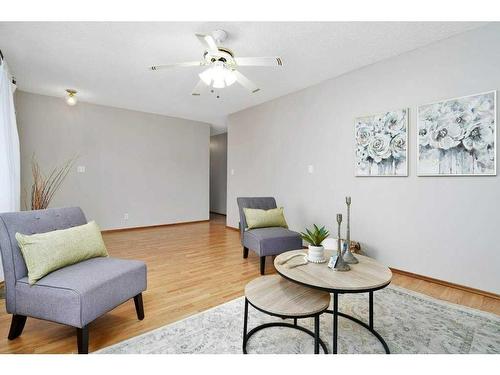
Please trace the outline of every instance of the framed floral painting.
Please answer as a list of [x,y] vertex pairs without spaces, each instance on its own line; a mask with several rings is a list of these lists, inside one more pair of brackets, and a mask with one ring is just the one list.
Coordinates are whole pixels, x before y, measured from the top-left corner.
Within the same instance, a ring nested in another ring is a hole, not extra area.
[[357,118],[355,120],[355,145],[356,149],[355,162],[355,176],[408,176],[408,157],[407,153],[408,135],[408,109],[401,109],[373,115]]
[[417,145],[418,149],[417,166],[417,175],[422,176],[461,176],[496,175],[496,91],[492,91],[419,106],[417,116]]

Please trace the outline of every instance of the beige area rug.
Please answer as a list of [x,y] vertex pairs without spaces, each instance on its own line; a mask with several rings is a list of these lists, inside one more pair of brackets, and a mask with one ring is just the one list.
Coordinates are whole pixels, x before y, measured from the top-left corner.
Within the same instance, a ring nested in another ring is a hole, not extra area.
[[[398,287],[390,286],[374,293],[374,327],[384,338],[392,353],[500,353],[500,316],[445,302]],[[152,353],[193,354],[212,353],[242,353],[242,339],[244,298],[241,297],[211,309],[103,349],[97,352],[103,354]],[[313,353],[313,338],[304,333],[290,328],[272,327],[258,332],[250,338],[247,348],[249,353]],[[339,353],[384,353],[382,345],[368,330],[344,318],[339,317]],[[367,322],[368,313],[368,296],[364,294],[348,294],[339,296],[339,310]],[[321,318],[321,337],[330,351],[332,338],[332,314],[323,314]],[[263,323],[283,320],[268,316],[249,306],[249,329]],[[312,319],[301,319],[298,324],[312,330],[313,326]]]

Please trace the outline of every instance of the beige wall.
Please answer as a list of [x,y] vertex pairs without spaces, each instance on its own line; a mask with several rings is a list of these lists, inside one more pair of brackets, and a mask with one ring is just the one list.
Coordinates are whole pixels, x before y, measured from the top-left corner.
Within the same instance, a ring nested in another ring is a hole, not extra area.
[[[416,177],[416,107],[421,104],[500,88],[500,24],[487,26],[384,61],[276,100],[230,115],[228,130],[228,171],[234,170],[234,175],[228,174],[228,225],[238,227],[237,196],[276,196],[279,205],[283,205],[290,228],[298,231],[313,223],[324,224],[330,229],[335,229],[335,213],[345,211],[344,196],[352,195],[352,237],[361,241],[368,254],[393,267],[493,292],[500,293],[500,177]],[[410,108],[409,177],[354,177],[354,146],[353,125],[355,117],[377,113],[396,108]],[[314,174],[308,174],[308,165],[314,165]]]
[[[89,219],[94,219],[104,229],[152,225],[208,219],[209,203],[209,143],[210,131],[209,124],[79,102],[75,107],[68,107],[63,99],[17,91],[15,100],[21,148],[22,188],[28,189],[31,181],[30,158],[35,153],[43,170],[47,171],[75,155],[79,155],[75,166],[50,206],[81,206]],[[77,173],[77,166],[86,166],[86,173]],[[124,213],[129,213],[129,220],[124,219]]]
[[227,133],[220,134],[210,137],[210,211],[221,214],[226,214],[227,186]]

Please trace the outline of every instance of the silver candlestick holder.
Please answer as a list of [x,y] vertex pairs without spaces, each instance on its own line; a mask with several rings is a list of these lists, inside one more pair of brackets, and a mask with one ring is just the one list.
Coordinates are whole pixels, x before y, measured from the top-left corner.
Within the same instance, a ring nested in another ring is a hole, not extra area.
[[341,230],[342,214],[337,214],[338,231],[337,246],[337,258],[332,268],[335,271],[348,271],[350,270],[350,266],[345,262],[342,255],[341,246]]
[[343,258],[346,263],[351,264],[355,264],[359,263],[358,259],[353,255],[350,248],[351,248],[350,231],[350,213],[351,197],[346,197],[347,213],[347,228],[346,235],[347,249],[344,250],[343,254]]

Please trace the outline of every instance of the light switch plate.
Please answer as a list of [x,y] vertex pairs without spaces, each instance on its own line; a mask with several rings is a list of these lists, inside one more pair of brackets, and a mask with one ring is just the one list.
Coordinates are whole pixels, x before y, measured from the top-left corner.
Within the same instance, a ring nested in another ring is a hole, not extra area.
[[235,172],[234,169],[231,169],[230,172],[231,175],[234,175]]
[[78,166],[77,168],[77,172],[80,173],[85,173],[86,171],[86,167],[84,166]]
[[308,173],[313,174],[314,172],[314,167],[313,165],[309,165],[308,168]]

